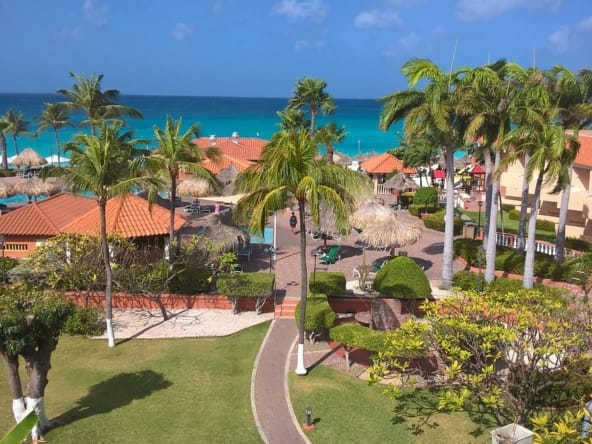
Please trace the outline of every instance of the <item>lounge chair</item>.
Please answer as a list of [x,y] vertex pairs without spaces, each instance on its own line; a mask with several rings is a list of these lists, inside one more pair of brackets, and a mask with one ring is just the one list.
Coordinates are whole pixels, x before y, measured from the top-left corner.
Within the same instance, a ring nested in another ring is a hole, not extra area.
[[340,247],[336,246],[334,246],[330,248],[328,252],[319,258],[319,262],[322,264],[332,264],[336,262],[337,260],[341,259],[341,257],[339,253],[340,251]]

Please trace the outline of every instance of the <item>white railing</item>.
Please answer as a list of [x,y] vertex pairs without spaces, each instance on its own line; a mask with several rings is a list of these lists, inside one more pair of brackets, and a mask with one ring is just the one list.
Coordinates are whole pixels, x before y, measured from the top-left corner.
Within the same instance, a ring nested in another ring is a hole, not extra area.
[[[518,237],[514,234],[504,233],[497,232],[496,237],[496,244],[502,246],[508,247],[513,249],[517,248],[517,241]],[[552,256],[555,256],[556,252],[556,246],[555,244],[543,241],[535,241],[535,250],[536,252]],[[565,257],[574,256],[581,253],[580,252],[572,249],[566,248],[565,251]]]

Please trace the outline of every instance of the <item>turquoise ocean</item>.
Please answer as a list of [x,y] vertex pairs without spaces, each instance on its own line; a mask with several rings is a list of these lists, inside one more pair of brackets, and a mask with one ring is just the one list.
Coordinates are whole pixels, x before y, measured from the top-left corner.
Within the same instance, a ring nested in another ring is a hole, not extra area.
[[[258,137],[268,140],[279,128],[279,119],[277,113],[285,108],[288,102],[287,98],[192,97],[181,96],[120,95],[119,103],[136,108],[144,115],[143,119],[128,119],[128,127],[134,131],[135,137],[152,140],[154,126],[163,127],[167,116],[175,118],[182,117],[187,126],[195,122],[199,123],[202,136],[216,135],[220,137],[229,137],[235,130],[241,137]],[[318,120],[319,126],[331,122],[345,128],[347,136],[343,142],[336,145],[335,149],[351,157],[364,153],[381,153],[399,145],[401,125],[397,125],[386,132],[377,128],[382,104],[374,99],[335,99],[336,111],[330,116],[320,116]],[[12,94],[2,93],[0,97],[0,115],[10,109],[23,112],[25,120],[30,121],[29,130],[34,133],[37,128],[36,117],[40,115],[46,103],[53,103],[63,101],[64,97],[57,94]],[[18,140],[19,151],[26,147],[31,147],[44,157],[54,154],[56,150],[53,132],[50,128],[35,138],[20,136]],[[59,134],[61,143],[67,142],[81,128],[64,128]],[[8,157],[15,154],[11,135],[7,138],[8,146]],[[73,121],[81,121],[82,115],[72,115]]]

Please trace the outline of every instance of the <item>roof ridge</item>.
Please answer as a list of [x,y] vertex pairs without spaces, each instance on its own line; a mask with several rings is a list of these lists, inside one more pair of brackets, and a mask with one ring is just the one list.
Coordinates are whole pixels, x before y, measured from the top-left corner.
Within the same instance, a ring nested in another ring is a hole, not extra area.
[[40,207],[38,202],[36,201],[29,204],[33,205],[33,210],[40,215],[41,218],[50,226],[55,230],[60,233],[60,230],[50,219]]

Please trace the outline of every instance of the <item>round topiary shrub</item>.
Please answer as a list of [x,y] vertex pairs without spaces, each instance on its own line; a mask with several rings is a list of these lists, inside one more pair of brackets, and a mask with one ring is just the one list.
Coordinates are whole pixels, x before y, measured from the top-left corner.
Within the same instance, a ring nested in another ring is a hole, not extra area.
[[[428,228],[443,232],[445,231],[445,210],[441,210],[424,218],[424,225]],[[454,226],[453,232],[455,236],[460,235],[462,231],[463,223],[462,219],[456,215],[453,220]]]
[[[319,338],[323,336],[335,323],[336,315],[327,300],[327,296],[322,294],[309,294],[307,300],[304,327],[308,339],[312,344]],[[295,319],[298,327],[300,324],[300,301],[295,308]]]
[[423,206],[437,206],[438,202],[438,190],[433,187],[423,187],[417,189],[414,196],[413,203],[414,205]]
[[377,272],[374,282],[374,289],[385,296],[401,299],[425,299],[431,297],[431,289],[430,284],[423,270],[409,257],[400,256],[391,260]]

